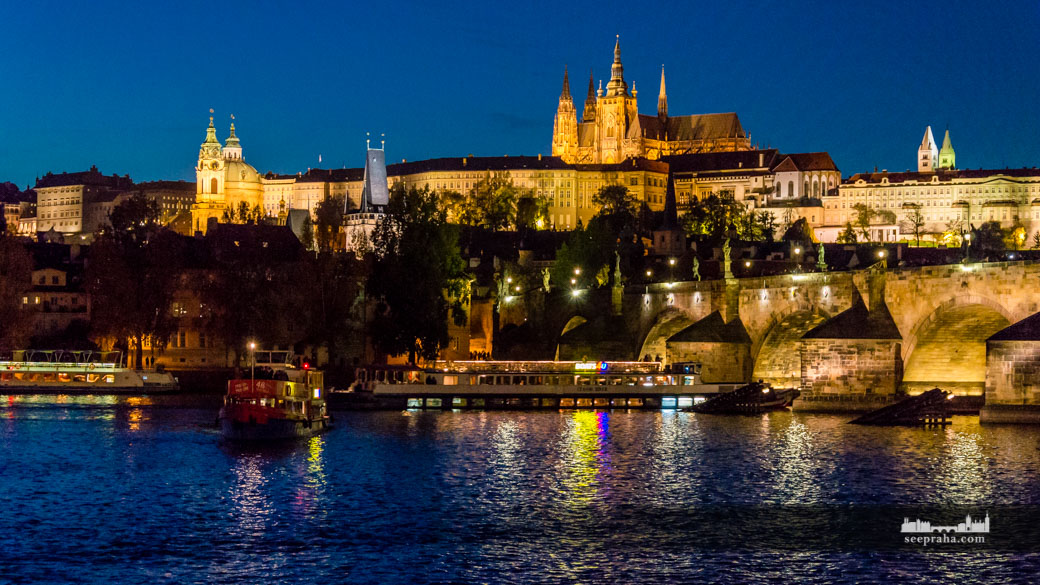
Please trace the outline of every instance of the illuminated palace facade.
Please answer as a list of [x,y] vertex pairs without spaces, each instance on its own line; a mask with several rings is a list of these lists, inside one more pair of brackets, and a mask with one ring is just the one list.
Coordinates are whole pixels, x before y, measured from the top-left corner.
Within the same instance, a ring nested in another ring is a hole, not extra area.
[[[491,173],[501,173],[513,181],[514,185],[548,199],[551,228],[571,229],[590,220],[598,209],[593,202],[593,197],[603,185],[624,184],[639,202],[645,201],[653,210],[663,210],[669,166],[663,162],[645,159],[633,159],[611,164],[571,164],[560,157],[531,156],[471,157],[440,158],[386,165],[389,187],[397,183],[418,187],[428,187],[438,192],[455,191],[466,194]],[[196,202],[192,209],[193,230],[205,233],[210,220],[223,221],[225,209],[237,209],[243,201],[251,210],[259,206],[264,216],[279,217],[293,209],[306,209],[313,215],[316,205],[327,197],[343,196],[348,210],[361,208],[364,168],[314,169],[294,175],[262,174],[245,161],[241,144],[232,125],[229,138],[221,145],[211,118],[205,139],[200,148],[196,174]]]
[[945,232],[957,233],[990,221],[998,221],[1003,228],[1022,227],[1029,237],[1040,228],[1040,168],[958,169],[948,129],[945,135],[941,149],[937,148],[929,126],[917,153],[918,171],[890,172],[886,170],[854,174],[842,182],[838,190],[823,197],[824,221],[835,233],[848,222],[856,222],[856,204],[865,204],[873,209],[893,211],[899,223],[901,240],[908,237],[907,215],[919,208],[924,220],[922,233],[939,235]]
[[601,81],[599,89],[595,89],[591,73],[580,124],[570,90],[568,74],[565,69],[563,86],[554,123],[551,153],[568,163],[609,164],[632,158],[658,159],[665,156],[700,153],[751,150],[750,141],[735,113],[669,116],[664,72],[662,67],[656,116],[639,114],[635,85],[630,89],[624,78],[619,39],[615,46],[610,80],[604,92]]

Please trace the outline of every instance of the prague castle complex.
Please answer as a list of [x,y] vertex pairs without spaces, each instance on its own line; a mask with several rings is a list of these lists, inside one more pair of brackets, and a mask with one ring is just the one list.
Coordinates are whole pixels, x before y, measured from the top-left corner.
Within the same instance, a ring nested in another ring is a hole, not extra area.
[[[580,116],[573,99],[566,69],[552,129],[551,156],[452,157],[385,164],[387,186],[400,184],[466,195],[491,174],[508,178],[519,189],[548,202],[548,229],[567,230],[586,224],[599,211],[593,199],[607,185],[624,185],[638,203],[654,211],[663,211],[669,183],[673,186],[679,210],[707,196],[731,197],[749,209],[770,212],[777,218],[804,217],[822,241],[830,241],[857,216],[857,204],[894,213],[897,222],[874,231],[884,241],[907,239],[906,218],[920,210],[925,236],[962,231],[992,220],[1006,228],[1021,227],[1030,236],[1040,228],[1040,170],[1033,168],[1001,169],[959,169],[948,129],[938,146],[929,126],[916,152],[917,170],[861,172],[845,179],[827,152],[789,153],[753,147],[736,113],[671,116],[662,68],[655,116],[639,113],[636,88],[625,80],[619,40],[615,41],[610,80],[597,88],[592,75]],[[26,235],[41,232],[87,241],[104,222],[110,210],[133,193],[142,193],[159,201],[165,221],[183,233],[205,233],[212,223],[241,218],[243,209],[252,217],[284,222],[291,212],[314,214],[317,204],[330,197],[343,197],[345,215],[362,211],[365,169],[349,164],[339,169],[312,169],[294,174],[262,173],[248,163],[233,120],[222,144],[211,116],[195,164],[196,183],[170,182],[135,184],[128,177],[104,176],[96,169],[79,173],[46,174],[34,185],[38,203],[4,203],[10,218],[17,217],[17,231]]]

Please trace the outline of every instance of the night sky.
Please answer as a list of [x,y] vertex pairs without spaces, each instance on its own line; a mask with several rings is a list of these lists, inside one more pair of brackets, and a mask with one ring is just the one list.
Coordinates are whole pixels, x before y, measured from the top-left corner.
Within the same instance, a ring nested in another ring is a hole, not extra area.
[[754,143],[791,152],[829,150],[845,176],[877,167],[894,171],[912,168],[925,125],[931,124],[939,142],[948,123],[961,168],[1040,165],[1040,2],[893,2],[880,7],[845,2],[626,2],[407,3],[373,2],[4,2],[0,10],[0,178],[24,186],[41,173],[83,170],[95,163],[104,173],[130,174],[135,180],[194,179],[193,168],[211,106],[223,141],[232,112],[247,161],[262,171],[293,173],[315,166],[362,166],[365,132],[387,133],[387,161],[451,156],[549,153],[553,119],[566,63],[579,112],[591,67],[597,79],[609,80],[615,34],[620,34],[626,81],[636,83],[642,113],[655,113],[660,65],[665,64],[671,114],[736,111]]

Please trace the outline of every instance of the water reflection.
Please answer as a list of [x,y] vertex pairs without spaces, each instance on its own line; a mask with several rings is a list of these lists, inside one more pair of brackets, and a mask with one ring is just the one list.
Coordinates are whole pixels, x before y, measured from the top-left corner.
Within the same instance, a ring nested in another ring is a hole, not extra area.
[[958,503],[974,503],[983,501],[992,496],[992,487],[991,480],[988,476],[989,464],[987,453],[983,446],[981,437],[977,431],[959,431],[951,428],[946,431],[946,440],[942,450],[941,463],[936,480],[940,489]]
[[231,498],[236,512],[235,516],[240,530],[245,534],[252,536],[260,536],[264,533],[267,521],[273,512],[273,508],[266,492],[266,479],[263,472],[264,462],[264,457],[262,453],[243,453],[234,464],[233,471],[235,480],[231,488]]
[[[816,454],[813,435],[807,426],[795,418],[791,418],[781,433],[779,443],[776,448],[774,467],[776,487],[776,496],[780,503],[810,503],[819,501],[821,496],[817,476],[820,472],[819,467],[823,462]],[[766,415],[763,420],[769,420]]]
[[508,496],[515,493],[521,488],[520,484],[524,477],[521,454],[523,447],[520,437],[520,426],[517,420],[504,420],[495,426],[491,439],[492,453],[489,463],[490,471],[495,487],[494,492],[503,496]]
[[126,404],[130,407],[127,413],[128,425],[128,430],[132,432],[136,432],[141,430],[141,423],[150,419],[150,410],[145,410],[145,408],[153,405],[152,398],[145,396],[131,396],[126,398]]
[[575,411],[570,416],[563,440],[563,453],[561,458],[564,468],[563,482],[565,502],[573,506],[584,506],[589,504],[596,498],[600,480],[609,468],[610,458],[604,448],[605,443],[609,440],[609,412]]

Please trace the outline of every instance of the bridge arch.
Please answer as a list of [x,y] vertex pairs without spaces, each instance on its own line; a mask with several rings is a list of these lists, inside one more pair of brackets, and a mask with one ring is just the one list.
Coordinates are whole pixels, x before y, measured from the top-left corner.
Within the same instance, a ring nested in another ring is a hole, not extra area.
[[653,324],[642,338],[643,340],[636,357],[639,361],[648,354],[652,358],[658,355],[666,357],[667,353],[666,343],[669,338],[697,321],[695,317],[677,308],[669,307],[658,314]]
[[1018,320],[1001,304],[983,296],[966,294],[947,299],[918,321],[905,338],[903,346],[903,370],[902,389],[913,395],[936,386],[960,394],[982,395],[985,386],[986,358],[985,339]]
[[800,340],[810,330],[826,321],[831,316],[817,307],[808,308],[797,306],[791,306],[774,315],[760,339],[754,339],[752,380],[760,380],[781,387],[797,387],[801,385]]
[[587,319],[583,316],[579,314],[572,314],[564,325],[555,339],[554,348],[554,359],[559,360],[560,358],[560,345],[563,338],[567,333],[580,326],[587,323]]

